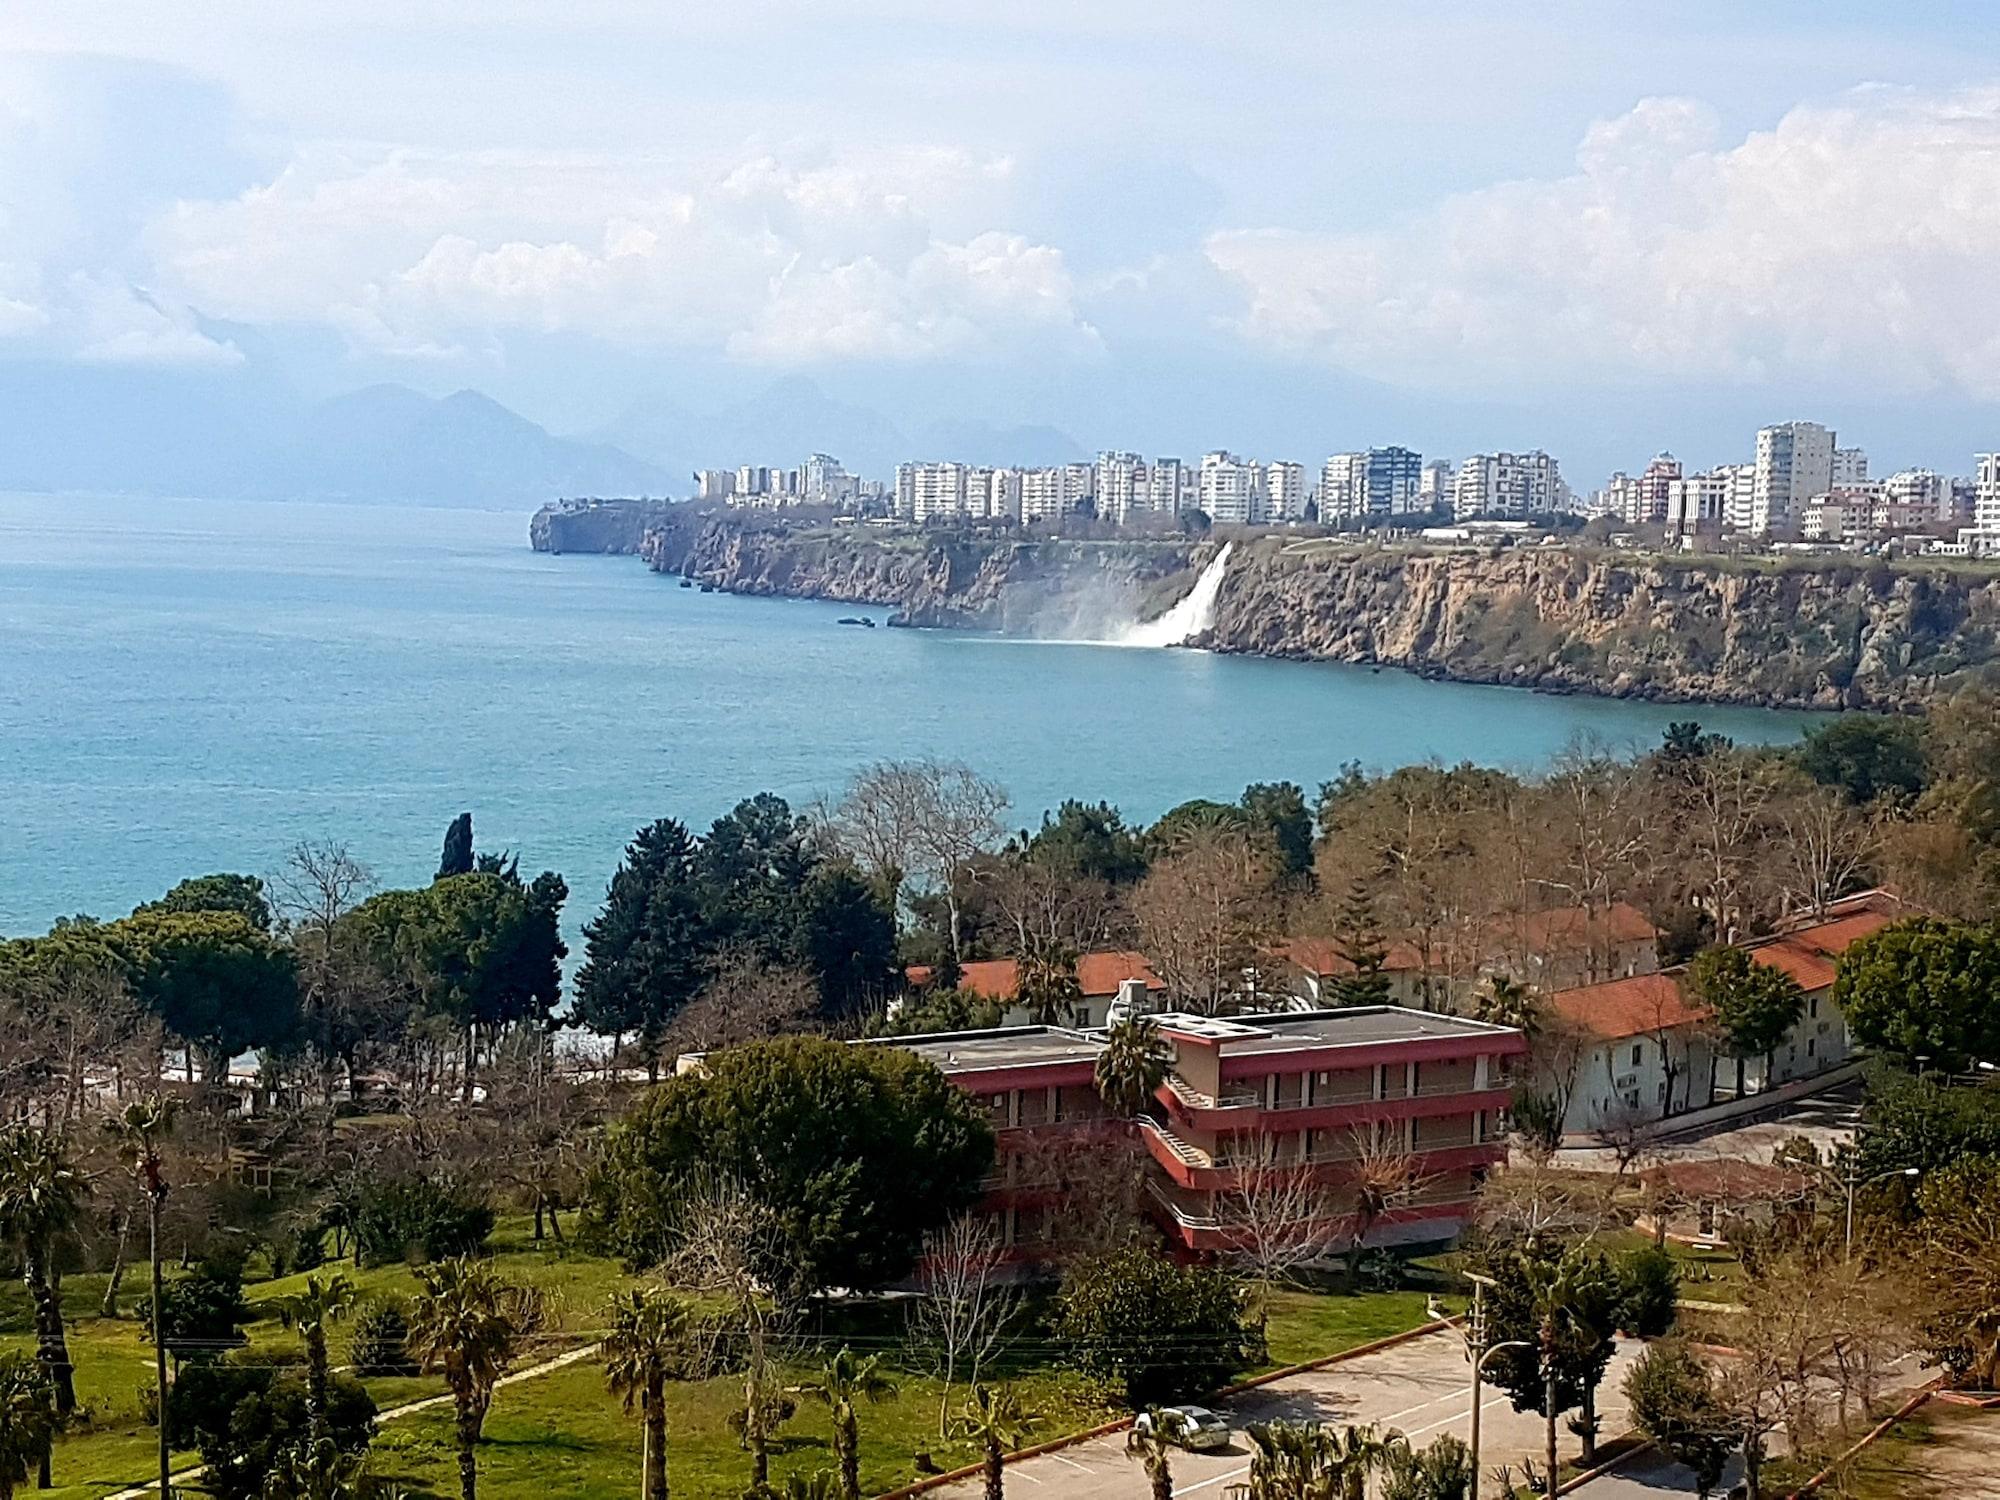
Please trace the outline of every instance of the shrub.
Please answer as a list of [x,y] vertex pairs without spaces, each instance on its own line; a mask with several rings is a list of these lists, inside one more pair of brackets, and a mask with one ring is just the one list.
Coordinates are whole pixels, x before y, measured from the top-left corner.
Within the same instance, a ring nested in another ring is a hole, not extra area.
[[1207,1394],[1245,1366],[1254,1331],[1246,1326],[1240,1289],[1226,1273],[1211,1267],[1178,1265],[1150,1248],[1135,1246],[1077,1266],[1066,1278],[1057,1301],[1056,1332],[1074,1364],[1088,1376],[1120,1385],[1127,1401],[1135,1408]]
[[[264,1494],[272,1471],[282,1453],[306,1441],[309,1431],[304,1377],[297,1372],[240,1355],[230,1360],[188,1367],[171,1388],[169,1434],[176,1447],[199,1447],[205,1467],[204,1487],[221,1500],[251,1500]],[[331,1378],[328,1393],[328,1420],[335,1446],[346,1456],[364,1452],[374,1435],[377,1406],[357,1380],[343,1374]]]
[[[251,1315],[242,1293],[242,1267],[239,1260],[212,1257],[199,1262],[188,1272],[167,1280],[162,1289],[160,1331],[169,1352],[177,1361],[196,1362],[213,1359],[247,1342],[239,1328]],[[149,1337],[153,1326],[153,1300],[149,1294],[139,1300],[134,1314]]]
[[355,1213],[353,1231],[358,1265],[368,1267],[400,1260],[422,1262],[473,1254],[480,1250],[494,1227],[494,1213],[485,1199],[456,1184],[421,1180],[375,1184],[364,1191]]
[[1629,1335],[1645,1338],[1659,1337],[1671,1329],[1675,1320],[1680,1277],[1678,1265],[1665,1250],[1652,1246],[1646,1246],[1619,1257],[1615,1267],[1621,1284],[1621,1328]]
[[351,1319],[350,1360],[357,1374],[364,1376],[406,1376],[418,1373],[418,1365],[408,1352],[409,1322],[407,1305],[401,1298],[379,1298],[366,1301],[356,1311]]

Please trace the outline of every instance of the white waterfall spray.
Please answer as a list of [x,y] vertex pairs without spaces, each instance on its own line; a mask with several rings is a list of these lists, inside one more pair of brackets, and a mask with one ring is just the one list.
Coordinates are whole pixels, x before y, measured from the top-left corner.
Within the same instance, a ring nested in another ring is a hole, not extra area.
[[1120,645],[1159,647],[1179,645],[1209,629],[1213,622],[1215,606],[1233,544],[1228,542],[1204,569],[1187,595],[1156,619],[1130,626],[1116,639]]

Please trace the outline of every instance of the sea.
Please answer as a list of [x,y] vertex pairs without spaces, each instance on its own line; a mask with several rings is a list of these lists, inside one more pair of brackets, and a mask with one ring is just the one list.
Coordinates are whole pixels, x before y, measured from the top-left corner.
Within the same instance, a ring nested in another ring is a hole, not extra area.
[[518,851],[523,870],[557,869],[570,880],[572,928],[593,910],[633,830],[664,815],[702,825],[756,791],[775,791],[802,807],[837,795],[858,767],[889,758],[960,759],[1008,788],[1013,823],[1029,827],[1065,797],[1109,800],[1140,820],[1191,797],[1235,798],[1249,782],[1289,779],[1312,791],[1351,760],[1375,770],[1430,760],[1535,769],[1580,737],[1621,749],[1654,745],[1669,721],[1687,717],[1744,742],[1790,742],[1816,719],[1804,713],[1644,704],[1422,680],[1396,670],[1219,656],[1192,650],[840,625],[843,616],[886,620],[886,610],[685,590],[630,558],[540,555],[527,546],[527,513],[316,503],[0,496],[0,936],[40,932],[61,915],[119,916],[188,875],[222,870],[270,875],[300,840],[342,840],[383,885],[419,883],[433,874],[447,822],[470,811],[479,849]]

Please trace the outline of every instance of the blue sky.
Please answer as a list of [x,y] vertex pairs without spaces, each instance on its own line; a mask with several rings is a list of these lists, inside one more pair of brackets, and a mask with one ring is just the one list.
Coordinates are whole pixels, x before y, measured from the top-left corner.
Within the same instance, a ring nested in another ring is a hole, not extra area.
[[12,0],[0,25],[0,359],[164,366],[194,379],[245,368],[326,393],[387,379],[439,393],[474,385],[561,431],[589,431],[638,401],[716,408],[791,374],[917,427],[942,418],[1054,423],[1088,444],[1191,453],[1222,445],[1313,461],[1336,448],[1403,440],[1437,453],[1545,443],[1583,486],[1666,445],[1699,464],[1745,457],[1759,422],[1817,415],[1892,465],[1955,467],[2000,442],[2000,7],[1980,4],[1238,4],[740,0],[727,4],[206,0]]

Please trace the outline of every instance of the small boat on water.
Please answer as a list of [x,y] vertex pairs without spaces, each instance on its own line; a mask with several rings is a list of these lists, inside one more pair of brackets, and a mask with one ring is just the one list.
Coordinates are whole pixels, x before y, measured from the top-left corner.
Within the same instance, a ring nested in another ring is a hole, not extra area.
[[835,623],[844,626],[858,626],[872,629],[876,627],[877,623],[872,617],[840,617]]
[[679,583],[679,587],[683,589],[689,589],[694,587],[694,583],[692,579],[683,576]]
[[710,594],[716,591],[712,584],[704,582],[699,585],[699,591],[703,594]]

